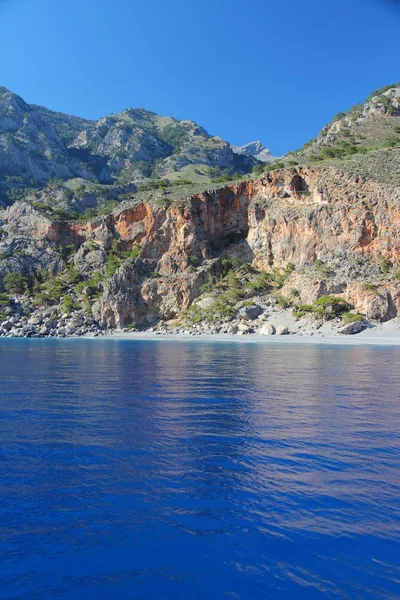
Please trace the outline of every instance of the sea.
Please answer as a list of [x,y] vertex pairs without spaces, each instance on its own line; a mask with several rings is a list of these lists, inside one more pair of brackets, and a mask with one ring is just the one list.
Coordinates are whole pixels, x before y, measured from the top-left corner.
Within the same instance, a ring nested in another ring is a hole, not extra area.
[[142,600],[375,599],[399,599],[400,593],[400,348],[392,347],[271,344],[200,341],[116,340],[4,340],[0,342],[0,592],[1,600]]

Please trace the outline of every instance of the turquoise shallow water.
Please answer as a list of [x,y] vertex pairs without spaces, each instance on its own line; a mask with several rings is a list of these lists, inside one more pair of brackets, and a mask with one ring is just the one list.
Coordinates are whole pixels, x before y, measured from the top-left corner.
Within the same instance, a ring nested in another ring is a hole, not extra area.
[[0,598],[5,599],[212,599],[392,599],[400,597],[400,349],[392,348],[300,346],[226,343],[89,340],[1,340],[0,345]]

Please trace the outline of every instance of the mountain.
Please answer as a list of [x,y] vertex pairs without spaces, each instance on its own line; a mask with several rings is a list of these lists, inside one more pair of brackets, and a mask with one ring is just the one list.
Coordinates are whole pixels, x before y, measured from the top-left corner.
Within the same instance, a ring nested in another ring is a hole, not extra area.
[[400,184],[400,84],[392,84],[377,90],[370,95],[364,103],[356,105],[347,111],[338,113],[329,124],[324,127],[316,138],[306,143],[303,148],[284,157],[278,166],[287,167],[310,164],[332,165],[346,172],[356,174],[386,183]]
[[[129,110],[93,123],[23,104],[22,100],[6,92],[8,112],[1,117],[2,143],[10,153],[2,153],[3,168],[14,169],[14,178],[43,177],[44,185],[51,169],[67,179],[50,183],[0,211],[0,335],[66,337],[117,328],[157,328],[158,332],[171,331],[250,333],[271,333],[278,322],[290,323],[291,332],[351,334],[400,316],[400,85],[391,85],[375,92],[361,105],[339,115],[303,148],[263,167],[257,162],[252,176],[222,176],[209,183],[174,185],[164,179],[179,175],[179,165],[186,155],[206,161],[213,147],[212,161],[228,165],[231,146],[210,137],[191,122],[175,122],[141,110]],[[140,157],[160,156],[151,163],[159,178],[148,181],[142,171],[143,185],[132,183],[133,170],[144,168],[140,160],[132,162],[136,151]],[[107,190],[109,200],[105,205],[80,214],[71,213],[72,203],[91,196],[97,198]],[[5,178],[2,183],[10,189],[18,180]],[[118,157],[117,147],[129,154]],[[124,187],[124,173],[131,188]]]
[[255,158],[259,161],[265,163],[269,163],[274,162],[278,158],[273,156],[268,148],[259,141],[254,141],[241,146],[232,146],[235,153],[249,155]]
[[[127,109],[118,114],[91,121],[51,111],[43,107],[27,104],[23,99],[4,88],[0,88],[0,201],[5,205],[28,194],[34,190],[44,190],[49,184],[61,186],[57,193],[65,209],[86,207],[81,196],[88,196],[87,206],[105,203],[107,199],[118,197],[125,187],[128,192],[135,186],[151,181],[167,180],[178,183],[184,181],[209,183],[213,178],[250,172],[256,161],[251,157],[234,153],[229,143],[209,134],[194,122],[159,116],[143,109]],[[54,188],[50,195],[54,202]]]

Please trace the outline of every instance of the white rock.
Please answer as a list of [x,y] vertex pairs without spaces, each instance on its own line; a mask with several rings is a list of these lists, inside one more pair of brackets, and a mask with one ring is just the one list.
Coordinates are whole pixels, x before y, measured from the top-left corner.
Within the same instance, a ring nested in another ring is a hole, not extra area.
[[37,317],[32,317],[28,320],[28,324],[31,325],[39,325],[41,323],[41,319]]
[[207,309],[211,307],[211,305],[215,302],[215,298],[211,296],[207,296],[205,297],[197,302],[196,301],[196,306],[197,306],[203,309]]
[[267,323],[261,327],[258,333],[262,335],[274,335],[276,332],[275,328],[271,323]]
[[276,330],[277,335],[287,335],[289,334],[289,330],[288,327],[284,326],[278,326]]

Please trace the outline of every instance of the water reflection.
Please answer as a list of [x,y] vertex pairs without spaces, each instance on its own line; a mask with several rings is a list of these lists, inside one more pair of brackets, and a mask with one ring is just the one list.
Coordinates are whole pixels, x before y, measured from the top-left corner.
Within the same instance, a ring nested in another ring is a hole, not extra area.
[[303,347],[173,342],[61,341],[6,341],[0,344],[1,383],[0,394],[0,526],[1,590],[4,598],[158,598],[164,596],[178,598],[298,598],[348,598],[395,597],[400,574],[398,560],[400,509],[399,450],[400,446],[399,353],[396,349]]

